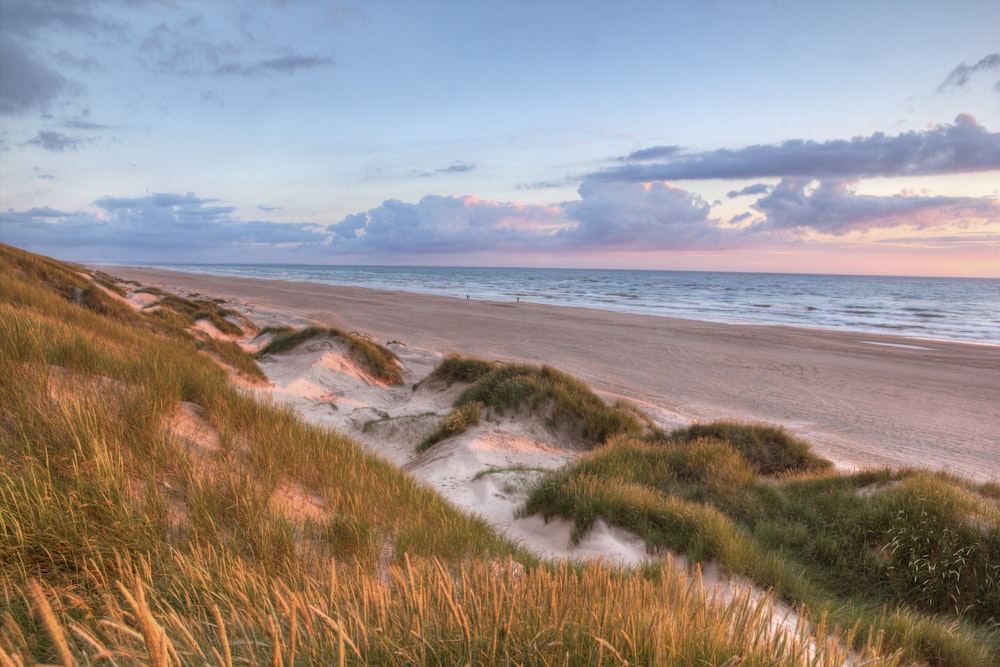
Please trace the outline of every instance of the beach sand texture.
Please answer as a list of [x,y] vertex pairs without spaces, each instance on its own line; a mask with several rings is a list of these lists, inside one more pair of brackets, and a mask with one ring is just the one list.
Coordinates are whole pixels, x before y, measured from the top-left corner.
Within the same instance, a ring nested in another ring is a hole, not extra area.
[[315,323],[373,336],[379,343],[400,342],[413,363],[429,365],[451,352],[498,360],[550,365],[582,380],[608,399],[622,397],[637,403],[665,428],[724,418],[778,424],[813,444],[816,451],[846,470],[878,465],[909,466],[946,470],[978,481],[1000,480],[1000,347],[924,341],[883,336],[776,327],[722,324],[527,303],[500,303],[350,287],[189,274],[159,269],[114,267],[112,274],[145,284],[226,298],[251,311],[258,325]]

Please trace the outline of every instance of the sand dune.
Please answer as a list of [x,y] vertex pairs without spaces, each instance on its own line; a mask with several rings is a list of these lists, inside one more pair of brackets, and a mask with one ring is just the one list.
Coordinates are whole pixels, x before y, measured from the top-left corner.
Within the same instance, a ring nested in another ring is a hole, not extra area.
[[459,507],[475,513],[543,557],[578,558],[600,557],[632,565],[648,558],[641,538],[600,523],[578,546],[570,543],[570,523],[563,521],[544,522],[538,517],[517,518],[516,512],[526,499],[525,490],[543,471],[559,468],[583,452],[565,449],[544,424],[535,418],[496,416],[419,454],[418,445],[450,410],[462,386],[423,381],[441,361],[441,354],[394,345],[402,363],[405,383],[391,387],[372,378],[349,356],[346,344],[334,338],[318,338],[287,352],[267,356],[259,363],[273,385],[258,391],[292,407],[310,422],[326,425],[352,437],[366,448],[399,465]]
[[944,469],[981,481],[1000,479],[1000,347],[916,341],[891,337],[773,327],[719,324],[525,303],[500,303],[313,284],[194,275],[155,269],[115,268],[115,274],[144,283],[230,298],[259,323],[319,323],[369,334],[381,342],[398,341],[425,360],[412,359],[414,376],[426,370],[435,357],[451,351],[500,360],[546,363],[575,376],[608,397],[626,397],[650,412],[661,425],[670,427],[723,417],[777,423],[811,442],[819,452],[846,469],[875,465],[913,466]]
[[[120,269],[118,275],[182,294],[196,292],[222,297],[260,326],[321,324],[366,335],[394,350],[401,361],[403,383],[391,386],[374,378],[353,360],[346,343],[337,337],[316,338],[259,362],[269,381],[247,388],[296,409],[307,420],[336,429],[431,486],[455,505],[478,515],[543,558],[601,558],[629,566],[665,556],[687,566],[681,555],[648,555],[642,538],[598,520],[580,543],[572,544],[570,522],[517,516],[531,484],[546,471],[560,468],[584,453],[527,415],[485,415],[480,424],[418,453],[417,446],[437,425],[464,387],[427,379],[449,351],[494,359],[551,365],[583,380],[608,399],[627,397],[667,429],[699,420],[733,418],[777,423],[810,441],[819,452],[846,468],[888,464],[948,469],[977,480],[1000,480],[1000,348],[936,343],[770,327],[733,326],[525,304],[492,303],[349,288],[201,276],[147,269]],[[753,599],[775,605],[774,627],[794,631],[800,619],[793,609],[765,595],[746,580],[728,578],[714,563],[705,563],[696,572],[723,601],[744,588],[753,591]],[[274,510],[296,518],[322,517],[325,511],[323,499],[291,483],[280,487],[271,500]],[[181,405],[171,427],[200,451],[216,446],[194,407]],[[237,341],[246,349],[259,350],[269,335]],[[142,296],[130,300],[137,309],[157,308],[155,300]],[[202,322],[201,334],[234,340]]]

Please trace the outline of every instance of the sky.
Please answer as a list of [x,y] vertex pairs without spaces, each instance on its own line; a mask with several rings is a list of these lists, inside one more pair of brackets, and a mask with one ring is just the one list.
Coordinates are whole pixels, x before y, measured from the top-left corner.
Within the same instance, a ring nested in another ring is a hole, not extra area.
[[769,1],[367,0],[363,2],[178,0],[0,0],[0,242],[69,261],[121,263],[270,263],[578,267],[1000,277],[1000,4],[992,0]]

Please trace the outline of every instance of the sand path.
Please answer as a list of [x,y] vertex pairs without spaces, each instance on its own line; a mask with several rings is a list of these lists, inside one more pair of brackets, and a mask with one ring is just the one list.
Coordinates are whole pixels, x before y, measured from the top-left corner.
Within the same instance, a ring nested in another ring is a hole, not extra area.
[[253,310],[257,322],[313,321],[347,330],[368,333],[381,342],[401,341],[410,349],[453,352],[503,360],[548,364],[577,377],[608,396],[621,396],[637,402],[666,427],[719,418],[758,420],[782,425],[811,442],[819,452],[846,468],[885,464],[946,469],[980,481],[1000,480],[1000,347],[918,341],[884,336],[745,325],[729,325],[525,303],[502,303],[304,283],[195,275],[156,269],[114,267],[113,273],[123,278],[231,299]]

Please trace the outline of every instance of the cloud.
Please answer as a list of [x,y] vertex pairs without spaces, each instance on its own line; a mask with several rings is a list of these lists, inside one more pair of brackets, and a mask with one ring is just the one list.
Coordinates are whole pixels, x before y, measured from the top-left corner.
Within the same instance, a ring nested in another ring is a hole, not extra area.
[[667,158],[672,156],[682,151],[682,147],[678,146],[661,146],[635,151],[628,155],[622,160],[631,162],[636,161],[643,161]]
[[371,253],[406,253],[411,254],[516,250],[528,249],[548,245],[556,231],[570,225],[558,208],[491,201],[469,196],[465,197],[430,195],[413,204],[390,199],[374,209],[349,216],[326,229],[334,235],[332,251]]
[[288,55],[271,59],[263,59],[247,64],[235,62],[222,64],[214,72],[220,75],[257,76],[273,73],[286,74],[294,74],[298,71],[320,67],[333,64],[333,59],[329,57],[296,55]]
[[94,202],[93,210],[68,212],[46,207],[0,213],[2,241],[62,257],[70,253],[81,259],[196,261],[238,256],[245,261],[320,261],[346,257],[436,256],[472,253],[590,253],[728,249],[806,239],[808,231],[833,236],[882,228],[974,232],[988,222],[1000,220],[1000,203],[995,199],[914,196],[906,193],[886,197],[857,194],[852,181],[785,178],[751,207],[754,212],[735,215],[726,223],[711,216],[711,205],[697,194],[663,182],[645,184],[593,181],[580,185],[579,199],[546,206],[486,200],[471,196],[429,195],[414,203],[391,199],[374,208],[348,216],[334,225],[239,220],[233,206],[194,194],[157,193],[139,197],[103,197]]
[[562,188],[570,185],[580,180],[572,177],[559,180],[538,181],[531,183],[522,183],[517,185],[516,188],[520,190],[537,190]]
[[[954,68],[942,84],[938,87],[938,91],[942,92],[950,88],[960,88],[965,86],[969,81],[972,76],[978,72],[982,72],[996,70],[1000,71],[1000,53],[993,53],[984,57],[974,65],[969,66],[964,63]],[[996,87],[1000,87],[1000,81],[998,81]]]
[[105,197],[96,201],[94,210],[67,212],[44,207],[20,211],[9,209],[0,215],[3,242],[60,256],[70,253],[84,259],[160,259],[179,261],[200,259],[217,260],[221,256],[239,257],[259,261],[274,257],[274,251],[293,252],[302,248],[323,246],[330,238],[319,226],[306,223],[279,223],[267,221],[240,221],[233,216],[233,207],[214,205],[216,200],[201,198],[191,194],[158,193],[136,198]]
[[92,3],[85,0],[77,2],[67,2],[60,0],[4,0],[2,31],[24,38],[33,38],[39,31],[60,28],[91,33],[109,27],[112,23],[100,19],[90,11]]
[[175,228],[179,225],[227,223],[231,221],[230,215],[235,209],[230,206],[205,206],[217,200],[199,198],[190,193],[183,195],[168,193],[157,193],[141,198],[121,198],[105,197],[94,202],[97,206],[113,216],[119,216],[121,220],[145,225],[156,224]]
[[[49,42],[53,33],[59,31],[107,36],[121,28],[115,21],[100,16],[93,11],[93,4],[87,0],[68,2],[60,0],[3,0],[2,15],[0,22],[0,114],[10,115],[33,111],[45,111],[58,96],[79,89],[78,84],[65,78],[43,61],[42,57],[29,46],[43,33]],[[55,61],[79,67],[97,67],[92,60],[71,57],[64,50],[55,55]]]
[[751,231],[766,231],[813,230],[821,233],[839,236],[851,232],[862,232],[878,228],[903,227],[922,229],[940,228],[968,222],[1000,221],[1000,201],[988,198],[960,197],[933,197],[899,194],[888,196],[859,195],[855,190],[853,181],[839,180],[825,180],[816,184],[809,178],[786,178],[781,181],[769,195],[758,200],[752,207],[766,216],[766,220],[754,225]]
[[62,126],[69,129],[85,130],[90,131],[97,131],[101,130],[112,129],[110,126],[85,120],[87,114],[85,113],[83,118],[74,118],[63,122]]
[[612,183],[590,183],[580,187],[580,200],[547,206],[485,200],[469,196],[462,197],[431,195],[414,204],[390,199],[378,207],[352,215],[326,229],[334,235],[330,251],[349,253],[404,253],[412,255],[490,251],[580,251],[637,250],[720,247],[729,243],[727,237],[733,234],[708,216],[710,205],[697,195],[663,183],[647,185]]
[[771,177],[806,177],[836,179],[884,176],[907,176],[982,171],[1000,169],[1000,133],[989,132],[970,115],[962,114],[956,117],[954,124],[937,126],[922,132],[913,131],[890,137],[880,132],[867,137],[820,142],[797,139],[774,145],[757,145],[735,150],[726,149],[697,153],[678,153],[668,146],[664,160],[650,164],[627,164],[591,174],[588,179],[637,183],[660,181],[712,179],[753,179]]
[[456,162],[448,167],[436,170],[439,173],[466,173],[475,170],[475,165],[460,162]]
[[246,52],[255,46],[253,36],[244,34],[244,42],[216,39],[200,16],[188,18],[177,26],[162,22],[151,29],[142,43],[142,53],[149,54],[150,64],[153,68],[166,73],[183,76],[222,76],[253,77],[271,75],[293,75],[300,71],[325,67],[335,63],[331,56],[295,53],[283,48],[283,53],[270,57],[250,57]]
[[467,173],[475,170],[477,165],[457,161],[446,167],[440,168],[429,171],[412,171],[413,175],[424,178],[436,176],[442,174],[454,174]]
[[55,98],[72,88],[70,82],[43,63],[31,57],[25,49],[5,34],[0,33],[0,115],[13,115],[31,111],[44,111]]
[[765,184],[753,184],[738,190],[731,191],[727,193],[727,198],[736,198],[741,196],[765,194],[769,192],[772,186]]
[[35,137],[27,141],[28,144],[37,146],[49,151],[56,152],[61,152],[77,150],[88,142],[83,139],[72,137],[62,133],[53,131],[40,131]]
[[561,206],[569,219],[577,223],[574,227],[559,232],[558,238],[563,245],[577,249],[606,250],[656,250],[719,247],[728,243],[727,234],[715,220],[709,219],[710,204],[695,194],[663,182],[640,184],[587,182],[579,188],[580,200],[566,203]]

